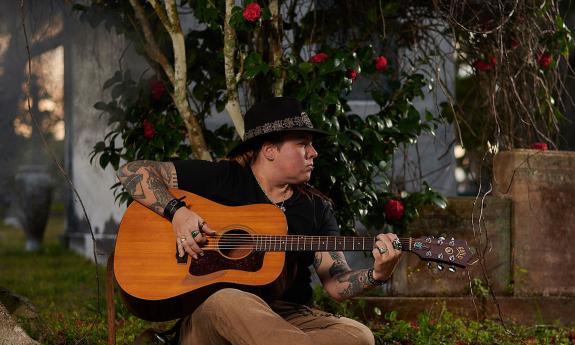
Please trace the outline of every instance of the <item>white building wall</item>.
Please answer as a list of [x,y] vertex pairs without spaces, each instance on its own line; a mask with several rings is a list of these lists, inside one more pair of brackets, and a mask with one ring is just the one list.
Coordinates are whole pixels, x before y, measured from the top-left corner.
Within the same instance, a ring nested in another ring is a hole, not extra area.
[[101,89],[106,80],[111,77],[120,65],[120,58],[125,49],[125,43],[123,38],[100,27],[95,29],[84,23],[80,23],[76,18],[69,18],[66,24],[71,35],[65,48],[66,78],[66,127],[67,143],[66,164],[75,187],[86,209],[87,219],[75,194],[70,191],[66,236],[70,248],[90,258],[94,257],[92,236],[88,224],[88,218],[97,244],[98,263],[104,263],[107,256],[112,251],[118,224],[125,208],[118,205],[114,200],[113,192],[110,188],[115,182],[115,172],[109,167],[105,170],[101,169],[96,158],[90,165],[90,153],[95,144],[104,138],[106,131],[106,117],[100,117],[100,111],[92,107],[96,102],[110,99],[109,93]]

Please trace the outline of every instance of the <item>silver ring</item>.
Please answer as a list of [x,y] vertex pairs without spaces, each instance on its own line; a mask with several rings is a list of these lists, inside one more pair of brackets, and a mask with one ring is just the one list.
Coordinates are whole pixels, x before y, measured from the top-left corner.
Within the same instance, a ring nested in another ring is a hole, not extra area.
[[380,253],[380,254],[384,254],[388,252],[388,250],[386,246],[382,247],[379,247],[378,249]]
[[183,243],[186,241],[186,238],[180,238],[180,242]]
[[397,238],[395,238],[392,242],[393,248],[399,250],[403,249],[402,248],[402,245],[399,239]]
[[196,230],[193,230],[191,234],[192,238],[194,238],[199,235],[200,232]]

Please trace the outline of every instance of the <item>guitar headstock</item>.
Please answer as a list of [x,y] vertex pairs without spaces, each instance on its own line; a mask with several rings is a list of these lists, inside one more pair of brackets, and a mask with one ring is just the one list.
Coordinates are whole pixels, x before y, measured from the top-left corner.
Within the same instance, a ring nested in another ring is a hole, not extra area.
[[431,236],[422,236],[422,237],[410,239],[410,251],[418,255],[422,260],[448,264],[454,266],[465,268],[473,256],[472,250],[468,246],[466,241],[464,240],[447,239],[443,237],[435,238]]

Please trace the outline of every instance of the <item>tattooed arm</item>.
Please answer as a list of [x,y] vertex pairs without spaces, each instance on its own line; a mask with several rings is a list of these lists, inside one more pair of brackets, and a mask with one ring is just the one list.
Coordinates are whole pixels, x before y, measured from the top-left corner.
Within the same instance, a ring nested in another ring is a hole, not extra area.
[[137,201],[161,215],[163,215],[164,209],[168,202],[174,198],[168,191],[169,188],[177,188],[178,184],[177,179],[177,175],[173,163],[169,162],[144,161],[136,161],[128,163],[120,168],[117,173],[119,180],[131,196]]
[[336,300],[342,300],[356,296],[361,294],[365,291],[374,287],[374,286],[368,283],[367,276],[367,269],[353,271],[348,265],[342,252],[318,252],[315,254],[314,267],[320,278],[327,293]]
[[[368,269],[351,270],[342,252],[318,252],[315,254],[314,267],[325,289],[330,296],[337,300],[343,300],[359,295],[375,286],[368,281]],[[387,280],[392,274],[401,254],[400,250],[393,249],[392,242],[396,236],[392,234],[380,234],[377,236],[376,247],[372,252],[374,257],[373,278],[377,280]],[[378,248],[389,248],[383,255]]]
[[[133,198],[147,207],[159,214],[163,216],[163,212],[168,202],[175,198],[169,191],[169,188],[178,188],[177,176],[174,164],[170,162],[138,161],[133,161],[121,167],[117,174],[119,180]],[[200,246],[206,243],[206,238],[204,234],[212,235],[216,233],[207,224],[201,225],[203,221],[201,217],[193,211],[185,207],[181,207],[175,212],[172,223],[179,255],[182,256],[186,253],[190,254],[194,259],[198,259],[198,255],[203,255],[203,251]]]

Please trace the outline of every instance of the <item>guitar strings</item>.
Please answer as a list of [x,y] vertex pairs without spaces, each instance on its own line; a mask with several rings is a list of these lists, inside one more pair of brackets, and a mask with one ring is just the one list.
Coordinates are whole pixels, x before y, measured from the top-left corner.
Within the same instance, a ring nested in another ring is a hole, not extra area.
[[[353,237],[343,238],[335,236],[331,237],[294,235],[262,235],[240,234],[227,234],[216,236],[215,239],[219,239],[215,244],[209,242],[209,239],[214,238],[213,236],[207,236],[209,243],[201,247],[204,250],[232,249],[241,250],[272,251],[272,249],[285,247],[283,251],[293,251],[293,245],[296,244],[296,251],[303,249],[297,247],[303,247],[304,252],[309,245],[309,251],[314,251],[313,247],[316,247],[315,251],[320,250],[321,246],[330,245],[330,239],[335,239],[333,244],[336,249],[338,244],[343,247],[347,247],[351,244],[365,245],[365,240],[369,240],[369,243],[375,243],[376,238],[372,237]],[[402,247],[407,247],[410,241],[410,238],[399,238]],[[357,251],[368,251],[373,249],[363,249]],[[300,243],[303,236],[304,242]],[[295,243],[296,238],[299,242]],[[363,243],[359,244],[360,240]]]

